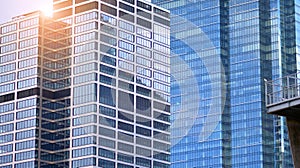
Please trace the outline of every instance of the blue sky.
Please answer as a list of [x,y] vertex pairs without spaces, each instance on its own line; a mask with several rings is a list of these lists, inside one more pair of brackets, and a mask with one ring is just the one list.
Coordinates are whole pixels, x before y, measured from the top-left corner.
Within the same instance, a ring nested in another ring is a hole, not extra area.
[[52,0],[1,0],[0,3],[0,23],[4,23],[10,20],[11,20],[12,17],[20,15],[33,11],[45,8],[52,6]]

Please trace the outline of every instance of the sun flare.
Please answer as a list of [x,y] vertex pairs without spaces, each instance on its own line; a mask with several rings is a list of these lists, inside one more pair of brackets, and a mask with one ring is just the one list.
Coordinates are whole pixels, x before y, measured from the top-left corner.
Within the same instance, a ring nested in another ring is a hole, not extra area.
[[48,6],[45,5],[40,8],[40,9],[43,13],[45,16],[52,17],[53,13],[53,10],[52,5],[46,5]]

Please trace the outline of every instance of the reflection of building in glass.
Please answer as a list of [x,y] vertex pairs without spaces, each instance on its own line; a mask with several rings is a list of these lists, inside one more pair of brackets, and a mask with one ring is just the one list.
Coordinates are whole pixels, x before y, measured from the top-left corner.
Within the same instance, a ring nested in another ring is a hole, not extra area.
[[299,40],[298,36],[299,24],[298,10],[299,2],[294,0],[284,1],[264,1],[234,0],[230,1],[224,0],[183,0],[179,1],[159,0],[152,0],[152,2],[171,11],[171,49],[172,53],[171,60],[172,64],[171,69],[173,78],[171,84],[172,123],[171,136],[171,163],[173,168],[195,167],[199,168],[218,167],[292,167],[291,154],[287,137],[287,130],[284,119],[280,117],[274,117],[266,114],[264,94],[264,79],[275,79],[283,75],[294,73],[298,68],[297,59]]
[[170,143],[169,137],[170,113],[170,65],[169,12],[144,1],[119,0],[91,1],[74,1],[54,0],[54,15],[52,19],[46,18],[38,12],[33,12],[16,18],[11,21],[1,25],[0,64],[0,162],[1,168],[24,167],[58,168],[73,167],[101,167],[105,168],[118,167],[130,168],[139,167],[169,167]]

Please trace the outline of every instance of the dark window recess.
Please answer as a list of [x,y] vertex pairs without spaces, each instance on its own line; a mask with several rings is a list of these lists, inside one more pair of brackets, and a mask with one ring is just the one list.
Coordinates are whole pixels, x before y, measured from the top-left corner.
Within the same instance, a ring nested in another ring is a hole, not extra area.
[[107,87],[101,85],[100,88],[100,103],[101,103],[111,106],[115,107],[116,93],[115,89],[114,89]]
[[53,18],[61,18],[69,16],[73,15],[72,14],[72,9],[66,9],[68,10],[64,10],[62,11],[56,12],[53,14]]
[[119,140],[123,140],[127,142],[134,142],[134,136],[133,135],[118,131],[118,138]]
[[170,21],[166,20],[156,16],[154,16],[154,21],[155,21],[164,25],[169,26],[170,26]]
[[117,16],[117,10],[116,9],[103,4],[101,4],[101,11],[102,11],[109,14],[116,16]]
[[125,110],[132,111],[134,110],[134,98],[133,94],[126,93],[121,91],[119,91],[118,94],[118,107]]
[[138,9],[137,10],[137,14],[143,17],[151,20],[153,18],[151,17],[152,15],[142,10]]
[[32,88],[34,89],[30,89],[18,92],[17,95],[17,97],[18,99],[27,97],[35,95],[40,95],[40,89],[38,88]]
[[75,8],[75,12],[76,14],[87,11],[94,9],[98,9],[98,2],[93,2],[79,6]]
[[116,126],[116,121],[112,119],[108,118],[107,118],[100,116],[99,118],[99,122],[101,125],[105,125],[106,126],[115,128]]
[[163,132],[153,131],[153,134],[155,135],[153,135],[155,139],[159,139],[160,140],[169,142],[170,140],[170,135],[169,134],[161,133]]
[[98,162],[99,165],[101,165],[101,167],[106,167],[115,168],[115,163],[114,162],[102,159],[99,159]]
[[151,5],[149,5],[140,1],[137,1],[137,6],[147,10],[149,11],[153,10],[152,9]]
[[116,59],[102,54],[100,54],[100,58],[101,62],[111,65],[116,66]]
[[119,80],[118,87],[132,92],[134,91],[134,85],[133,84],[129,84],[129,83]]
[[137,24],[147,28],[150,29],[152,28],[151,22],[145,20],[140,18],[137,18]]
[[165,151],[170,151],[170,145],[168,144],[162,143],[157,141],[153,141],[153,146],[156,150],[157,149]]
[[117,1],[115,0],[101,0],[101,2],[105,2],[115,6],[117,6]]
[[133,125],[122,122],[119,121],[118,124],[118,129],[125,130],[123,131],[133,132],[134,130],[134,126]]
[[148,99],[147,99],[137,96],[136,99],[136,111],[139,115],[140,114],[150,117],[151,117],[151,101]]
[[53,99],[57,99],[66,97],[70,96],[70,89],[60,90],[62,91],[53,92],[46,90],[43,89],[42,95],[44,95],[42,96],[48,98]]
[[82,2],[86,2],[86,0],[75,0],[75,4],[82,3]]
[[133,145],[126,144],[124,143],[118,142],[118,149],[124,151],[131,153],[135,152],[134,151],[134,149]]
[[136,157],[136,164],[142,166],[149,167],[153,167],[151,165],[151,161],[150,160],[138,157]]
[[134,7],[127,5],[123,3],[119,2],[119,6],[120,8],[130,12],[133,13],[134,13]]
[[142,87],[136,86],[136,92],[139,94],[146,96],[151,97],[151,90],[147,89]]
[[72,1],[64,1],[60,3],[58,3],[53,5],[53,10],[55,10],[63,8],[70,6],[72,6]]
[[99,127],[99,134],[102,135],[113,138],[115,138],[115,131],[113,130],[101,127]]
[[120,153],[118,153],[117,157],[119,161],[121,161],[129,163],[134,163],[134,157],[132,156]]
[[170,122],[170,115],[165,114],[155,111],[154,110],[153,116],[154,118],[162,121]]
[[115,109],[107,108],[109,107],[100,106],[99,110],[100,109],[99,111],[100,113],[101,114],[109,116],[114,117],[116,116],[116,110]]
[[15,94],[13,93],[9,94],[1,96],[0,97],[0,103],[6,102],[9,101],[14,100],[15,96]]
[[131,4],[134,4],[134,0],[123,0],[121,1],[127,2]]
[[118,111],[118,118],[126,121],[133,122],[134,120],[134,116],[130,114],[124,112]]
[[140,137],[137,136],[136,138],[136,142],[137,144],[149,147],[151,147],[151,140]]
[[161,110],[166,112],[170,112],[170,105],[163,104],[158,102],[154,101],[154,103],[153,107],[156,109]]
[[123,71],[119,70],[119,76],[122,80],[123,79],[134,82],[134,75]]
[[170,161],[170,155],[169,154],[161,153],[156,153],[156,151],[153,157],[156,159],[166,161]]
[[164,17],[169,18],[170,18],[170,14],[169,13],[155,7],[154,8],[154,13],[155,13]]
[[116,86],[116,80],[112,78],[102,75],[100,75],[100,82],[106,84],[114,86]]
[[123,19],[131,22],[134,23],[134,16],[133,16],[130,14],[126,13],[122,11],[119,11],[119,17]]
[[136,133],[142,135],[146,136],[151,137],[151,130],[137,126],[136,127]]
[[164,131],[169,131],[169,129],[170,125],[162,123],[155,121],[154,121],[153,125],[155,129],[158,129]]
[[136,123],[139,124],[146,126],[151,127],[152,123],[151,125],[151,119],[149,119],[137,116],[136,119]]

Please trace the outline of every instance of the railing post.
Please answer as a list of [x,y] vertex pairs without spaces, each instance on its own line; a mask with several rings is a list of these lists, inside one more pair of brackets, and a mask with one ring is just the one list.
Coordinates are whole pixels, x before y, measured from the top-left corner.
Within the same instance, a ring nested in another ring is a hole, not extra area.
[[270,104],[268,102],[268,90],[267,86],[268,88],[267,81],[268,80],[264,79],[265,87],[265,99],[266,105]]
[[290,95],[289,86],[290,88],[289,81],[289,76],[285,77],[287,78],[287,99],[291,98]]

